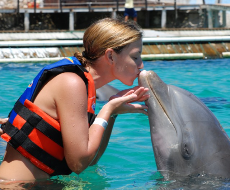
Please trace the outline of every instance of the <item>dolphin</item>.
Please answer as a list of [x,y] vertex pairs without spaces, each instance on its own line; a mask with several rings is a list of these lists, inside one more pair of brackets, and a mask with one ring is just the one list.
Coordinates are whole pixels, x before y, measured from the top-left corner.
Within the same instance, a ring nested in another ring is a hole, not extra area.
[[97,101],[108,101],[109,99],[112,95],[116,95],[119,91],[119,90],[108,84],[105,85],[100,88],[96,90],[96,97]]
[[155,159],[158,171],[167,179],[171,179],[175,177],[203,175],[205,174],[218,177],[230,178],[230,142],[228,136],[212,112],[193,94],[181,88],[164,83],[156,73],[152,71],[145,71],[145,70],[140,73],[138,80],[139,85],[149,88],[149,94],[150,96],[146,103],[148,110],[151,138]]

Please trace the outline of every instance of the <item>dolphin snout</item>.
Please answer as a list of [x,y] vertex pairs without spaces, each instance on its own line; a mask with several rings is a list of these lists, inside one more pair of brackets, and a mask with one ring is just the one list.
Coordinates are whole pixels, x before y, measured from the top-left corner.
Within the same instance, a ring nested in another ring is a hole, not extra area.
[[149,86],[148,81],[150,76],[150,78],[151,78],[153,71],[150,71],[142,70],[139,75],[138,80],[139,85],[142,86],[147,87],[148,89]]
[[139,75],[138,78],[138,84],[141,86],[147,87],[147,83],[146,78],[147,80],[147,71],[146,70],[142,70]]
[[139,77],[144,77],[145,78],[149,75],[151,71],[142,70],[139,75]]
[[146,70],[142,70],[140,73],[141,76],[145,76],[147,71]]

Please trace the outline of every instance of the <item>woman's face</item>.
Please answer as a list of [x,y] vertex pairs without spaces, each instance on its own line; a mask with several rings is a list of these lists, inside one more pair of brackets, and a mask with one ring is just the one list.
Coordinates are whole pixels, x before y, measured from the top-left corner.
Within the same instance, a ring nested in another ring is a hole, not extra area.
[[115,77],[123,83],[129,86],[133,85],[134,80],[137,78],[140,72],[140,69],[142,69],[144,65],[143,64],[141,57],[142,47],[142,39],[139,40],[134,42],[125,47],[119,54],[115,53],[115,57],[114,61],[115,61],[114,73],[113,73]]

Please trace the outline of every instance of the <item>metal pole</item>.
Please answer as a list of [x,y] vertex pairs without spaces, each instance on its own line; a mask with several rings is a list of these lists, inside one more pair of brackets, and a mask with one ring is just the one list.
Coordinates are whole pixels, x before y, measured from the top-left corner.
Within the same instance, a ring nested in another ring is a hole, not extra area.
[[34,0],[34,13],[36,13],[36,0]]
[[17,13],[19,13],[20,5],[19,4],[19,0],[17,0]]
[[116,2],[116,8],[118,12],[119,9],[119,0],[116,0],[117,4]]
[[145,0],[145,9],[147,10],[148,5],[147,0]]
[[59,0],[60,4],[60,9],[62,13],[62,0]]
[[177,11],[177,2],[178,1],[174,0],[174,4],[175,14],[175,18],[176,20],[178,16]]

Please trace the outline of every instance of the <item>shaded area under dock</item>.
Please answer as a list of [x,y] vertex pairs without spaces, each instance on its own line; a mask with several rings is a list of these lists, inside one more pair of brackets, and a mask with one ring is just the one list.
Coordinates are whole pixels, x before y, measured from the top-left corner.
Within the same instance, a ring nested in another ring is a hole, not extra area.
[[[94,21],[100,18],[107,17],[123,16],[124,12],[124,0],[115,1],[117,0],[96,0],[98,1],[90,0],[91,1],[82,0],[71,3],[63,3],[59,4],[59,3],[48,4],[41,7],[22,7],[18,6],[13,8],[0,8],[0,30],[23,30],[28,33],[31,30],[58,30],[62,29],[72,31],[79,29],[83,29],[89,26]],[[142,28],[198,28],[224,28],[228,27],[229,19],[226,13],[230,11],[230,5],[215,4],[217,5],[188,4],[158,3],[161,1],[156,1],[140,0],[135,3],[135,9],[138,14],[138,22]]]

